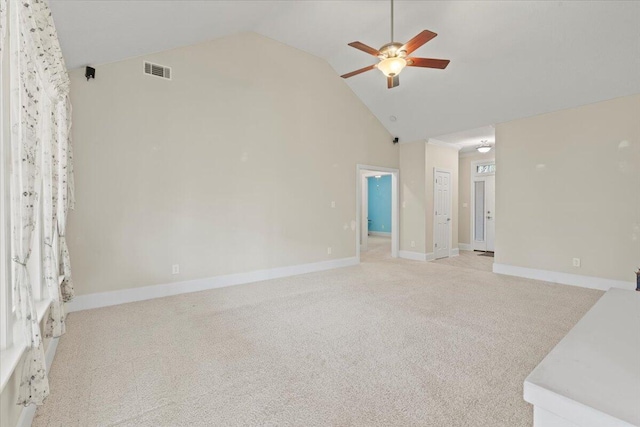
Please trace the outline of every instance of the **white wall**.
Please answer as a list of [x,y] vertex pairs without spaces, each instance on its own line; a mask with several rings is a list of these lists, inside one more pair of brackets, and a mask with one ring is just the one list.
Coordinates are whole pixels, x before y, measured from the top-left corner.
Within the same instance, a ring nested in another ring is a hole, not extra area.
[[[635,281],[634,271],[640,267],[640,94],[500,124],[496,129],[496,164],[500,166],[496,176],[496,210],[500,219],[496,224],[496,263],[507,265],[628,282],[630,288]],[[572,267],[573,257],[581,259],[581,268]]]
[[[97,79],[87,82],[81,69],[71,72],[76,175],[76,210],[71,214],[68,233],[77,295],[259,270],[355,256],[355,169],[357,163],[398,168],[398,148],[392,144],[390,135],[337,74],[324,60],[258,35],[246,33],[214,41],[96,67]],[[172,81],[142,75],[143,59],[172,67]],[[171,275],[171,264],[180,264],[180,275]]]

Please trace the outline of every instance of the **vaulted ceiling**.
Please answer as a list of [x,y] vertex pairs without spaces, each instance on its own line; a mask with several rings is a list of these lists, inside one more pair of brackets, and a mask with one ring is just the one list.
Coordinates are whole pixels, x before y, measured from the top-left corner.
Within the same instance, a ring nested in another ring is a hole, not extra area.
[[[345,81],[394,136],[398,136],[402,142],[409,142],[640,92],[640,1],[407,1],[397,0],[395,6],[395,39],[406,41],[425,28],[439,35],[415,52],[415,56],[451,59],[451,63],[446,70],[407,68],[400,74],[400,87],[387,90],[384,76],[377,69]],[[349,47],[347,43],[357,40],[377,48],[389,41],[389,3],[385,1],[180,1],[50,0],[68,68],[105,63],[191,44],[244,31],[253,31],[328,60],[338,75],[375,63],[376,58]],[[246,66],[259,66],[247,58]]]

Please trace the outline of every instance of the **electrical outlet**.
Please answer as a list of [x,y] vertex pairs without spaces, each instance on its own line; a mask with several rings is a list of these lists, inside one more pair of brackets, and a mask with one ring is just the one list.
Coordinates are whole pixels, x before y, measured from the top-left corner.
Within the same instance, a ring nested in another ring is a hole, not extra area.
[[179,264],[174,264],[176,265],[172,265],[172,274],[179,274],[180,271]]
[[416,246],[415,241],[411,241],[411,247],[415,247]]
[[333,201],[331,203],[331,208],[335,208],[336,207],[336,203],[337,202]]
[[385,228],[384,224],[382,224],[381,227],[383,230]]
[[327,249],[327,254],[331,255],[332,253],[332,249],[333,248],[329,247]]
[[573,258],[573,267],[579,267],[581,266],[581,262],[580,258]]

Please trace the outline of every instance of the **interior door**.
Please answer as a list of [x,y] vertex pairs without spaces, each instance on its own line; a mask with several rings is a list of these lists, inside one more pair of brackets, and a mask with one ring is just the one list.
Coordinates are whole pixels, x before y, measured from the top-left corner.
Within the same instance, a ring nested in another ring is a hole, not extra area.
[[475,177],[473,184],[473,200],[474,204],[473,221],[473,250],[494,251],[495,239],[495,174],[483,177]]
[[434,220],[435,224],[434,231],[434,254],[436,259],[450,256],[451,219],[451,176],[449,172],[436,170],[434,176]]

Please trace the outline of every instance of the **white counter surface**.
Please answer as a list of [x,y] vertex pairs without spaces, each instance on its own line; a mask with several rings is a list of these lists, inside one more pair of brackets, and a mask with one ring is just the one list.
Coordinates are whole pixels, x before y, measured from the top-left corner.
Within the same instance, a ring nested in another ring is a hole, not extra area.
[[603,296],[530,374],[524,382],[524,399],[538,409],[542,409],[580,427],[631,426],[640,426],[640,292],[617,289],[611,289]]

